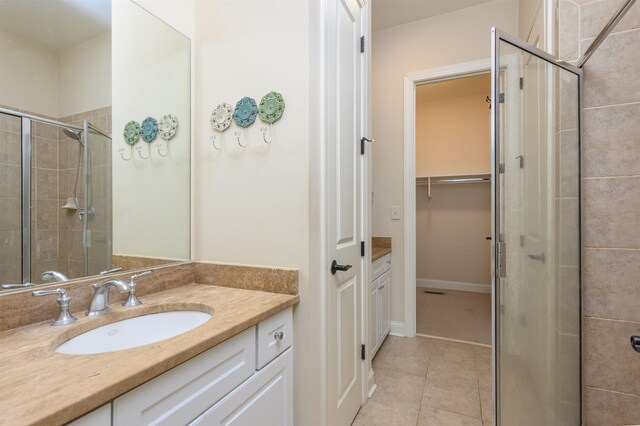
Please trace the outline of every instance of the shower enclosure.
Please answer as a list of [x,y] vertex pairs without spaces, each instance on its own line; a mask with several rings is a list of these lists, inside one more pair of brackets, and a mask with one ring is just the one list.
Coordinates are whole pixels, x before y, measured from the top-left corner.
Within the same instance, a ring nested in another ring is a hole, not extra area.
[[41,273],[48,271],[57,271],[70,278],[92,275],[111,268],[112,239],[111,176],[111,135],[84,120],[81,125],[67,123],[10,109],[0,108],[0,206],[2,210],[0,217],[0,283],[5,288],[16,288],[42,282]]
[[492,109],[494,230],[494,319],[495,415],[498,425],[579,425],[581,421],[581,270],[580,105],[581,69],[563,62],[536,48],[494,29],[493,35],[492,95],[494,100]]

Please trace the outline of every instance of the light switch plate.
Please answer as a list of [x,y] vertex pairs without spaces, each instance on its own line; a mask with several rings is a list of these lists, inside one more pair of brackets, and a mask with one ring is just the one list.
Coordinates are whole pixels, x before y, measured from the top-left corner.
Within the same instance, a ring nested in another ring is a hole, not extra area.
[[391,219],[394,220],[400,220],[400,206],[392,206],[391,209]]

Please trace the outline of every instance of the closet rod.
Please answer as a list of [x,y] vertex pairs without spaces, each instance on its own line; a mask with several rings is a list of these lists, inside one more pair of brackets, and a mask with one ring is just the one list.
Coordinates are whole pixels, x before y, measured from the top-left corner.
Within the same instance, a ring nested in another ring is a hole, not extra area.
[[[456,184],[477,183],[490,183],[492,178],[464,178],[442,179],[432,178],[430,184],[432,185],[443,184]],[[428,181],[420,181],[415,184],[419,186],[428,185],[429,183]]]

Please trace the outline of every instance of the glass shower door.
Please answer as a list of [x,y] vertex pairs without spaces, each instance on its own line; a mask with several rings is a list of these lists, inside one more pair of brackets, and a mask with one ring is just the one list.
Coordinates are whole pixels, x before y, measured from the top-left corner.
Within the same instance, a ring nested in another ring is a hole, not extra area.
[[581,417],[580,340],[580,88],[581,70],[494,29],[493,96],[493,106],[494,178],[494,236],[495,286],[494,297],[495,339],[494,344],[496,383],[496,420],[500,425],[579,425]]

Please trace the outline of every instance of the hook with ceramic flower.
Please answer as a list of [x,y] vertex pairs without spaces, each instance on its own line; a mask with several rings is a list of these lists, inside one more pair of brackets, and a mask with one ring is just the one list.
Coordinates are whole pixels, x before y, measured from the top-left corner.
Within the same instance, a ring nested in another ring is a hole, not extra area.
[[272,141],[273,134],[272,129],[273,124],[282,117],[285,107],[285,103],[281,94],[277,92],[271,91],[261,99],[259,109],[259,115],[261,120],[265,123],[269,124],[269,136],[267,139],[267,127],[261,127],[261,132],[263,137],[263,141],[268,144]]
[[228,129],[232,121],[233,107],[229,104],[224,102],[217,105],[211,113],[210,122],[212,129],[220,133],[221,143],[220,147],[216,143],[218,136],[213,134],[210,139],[215,150],[222,150],[224,139],[224,131]]
[[246,128],[253,124],[255,122],[258,111],[257,105],[254,99],[249,97],[244,97],[237,102],[235,110],[233,114],[233,118],[236,124],[244,129],[245,137],[245,142],[243,145],[240,140],[240,133],[236,131],[235,134],[236,140],[239,146],[243,148],[247,146],[246,137]]
[[129,158],[124,157],[124,153],[126,152],[125,148],[118,149],[118,152],[123,160],[127,161],[131,161],[133,157],[133,147],[138,141],[140,137],[140,124],[133,120],[132,120],[125,124],[123,134],[124,140],[126,144],[130,146],[130,153]]
[[156,119],[152,117],[146,117],[142,122],[140,129],[140,136],[143,141],[147,142],[148,154],[146,157],[142,155],[142,147],[138,146],[136,150],[141,159],[149,159],[151,155],[150,145],[156,137],[158,132],[158,123]]
[[158,134],[163,141],[164,139],[166,146],[166,150],[164,155],[161,150],[162,144],[156,145],[157,153],[162,157],[167,157],[169,154],[169,142],[175,135],[177,130],[178,124],[177,118],[174,115],[168,114],[162,116],[158,122]]

